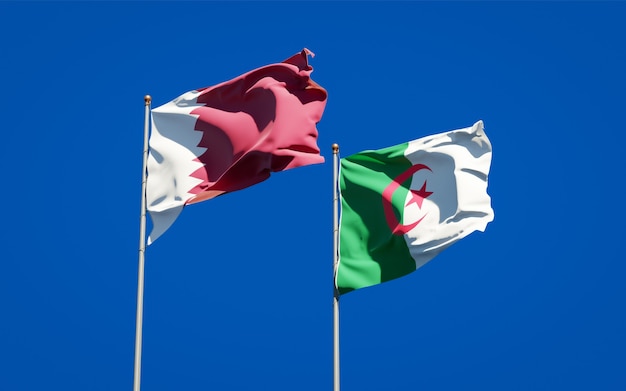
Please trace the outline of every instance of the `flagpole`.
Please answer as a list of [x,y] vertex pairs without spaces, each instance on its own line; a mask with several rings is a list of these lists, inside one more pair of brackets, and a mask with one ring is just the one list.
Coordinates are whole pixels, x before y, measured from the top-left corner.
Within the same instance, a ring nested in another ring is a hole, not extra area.
[[136,326],[135,349],[134,374],[134,382],[133,391],[140,391],[141,362],[142,342],[143,306],[144,284],[145,249],[146,245],[146,194],[147,172],[149,123],[151,99],[150,95],[144,96],[145,105],[144,128],[143,162],[142,169],[142,179],[140,225],[139,253],[138,266],[137,306],[136,309]]
[[[334,271],[333,276],[336,277],[338,262],[338,180],[338,156],[339,148],[338,144],[332,144],[333,154],[333,192],[334,196],[333,201],[333,267]],[[333,354],[334,370],[334,391],[340,391],[339,338],[339,292],[335,282],[333,282],[334,287],[333,304]]]

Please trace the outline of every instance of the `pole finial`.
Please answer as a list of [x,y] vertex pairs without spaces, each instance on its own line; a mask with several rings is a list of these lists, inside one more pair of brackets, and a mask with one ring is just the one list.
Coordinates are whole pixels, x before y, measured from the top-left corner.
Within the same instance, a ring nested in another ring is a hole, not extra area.
[[151,103],[151,96],[149,95],[145,95],[144,98],[145,104],[148,105]]
[[332,145],[332,149],[334,154],[337,154],[339,150],[339,145],[337,143],[333,143]]

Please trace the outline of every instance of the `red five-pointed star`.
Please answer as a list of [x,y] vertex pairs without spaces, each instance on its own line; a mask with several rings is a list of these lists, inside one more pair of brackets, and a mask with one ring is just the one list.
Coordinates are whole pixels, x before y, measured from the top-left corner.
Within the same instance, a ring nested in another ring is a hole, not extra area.
[[433,192],[426,191],[426,180],[420,189],[418,190],[411,190],[412,197],[406,204],[406,206],[408,206],[412,203],[416,203],[421,210],[423,200],[430,196]]

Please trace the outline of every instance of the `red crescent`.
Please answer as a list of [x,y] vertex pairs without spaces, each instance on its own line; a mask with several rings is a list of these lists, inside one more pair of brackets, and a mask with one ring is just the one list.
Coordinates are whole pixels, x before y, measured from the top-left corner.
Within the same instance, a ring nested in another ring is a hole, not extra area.
[[382,194],[382,199],[384,212],[387,223],[394,235],[402,236],[413,229],[422,221],[425,216],[410,224],[406,225],[400,223],[397,219],[393,211],[393,207],[391,202],[393,194],[401,185],[405,181],[418,171],[425,169],[432,171],[429,167],[423,164],[417,164],[412,166],[404,172],[397,176],[384,190]]

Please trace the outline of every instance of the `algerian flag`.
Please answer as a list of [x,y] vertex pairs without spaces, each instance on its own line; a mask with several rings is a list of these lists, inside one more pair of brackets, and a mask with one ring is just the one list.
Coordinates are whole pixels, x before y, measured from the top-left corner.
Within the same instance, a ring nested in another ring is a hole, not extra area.
[[339,231],[339,260],[335,277],[336,286],[342,294],[357,289],[385,282],[408,274],[425,264],[446,248],[476,230],[484,231],[487,225],[494,217],[487,186],[492,154],[491,144],[484,132],[482,120],[470,127],[429,136],[399,145],[374,151],[366,151],[341,159],[340,180],[341,215]]

